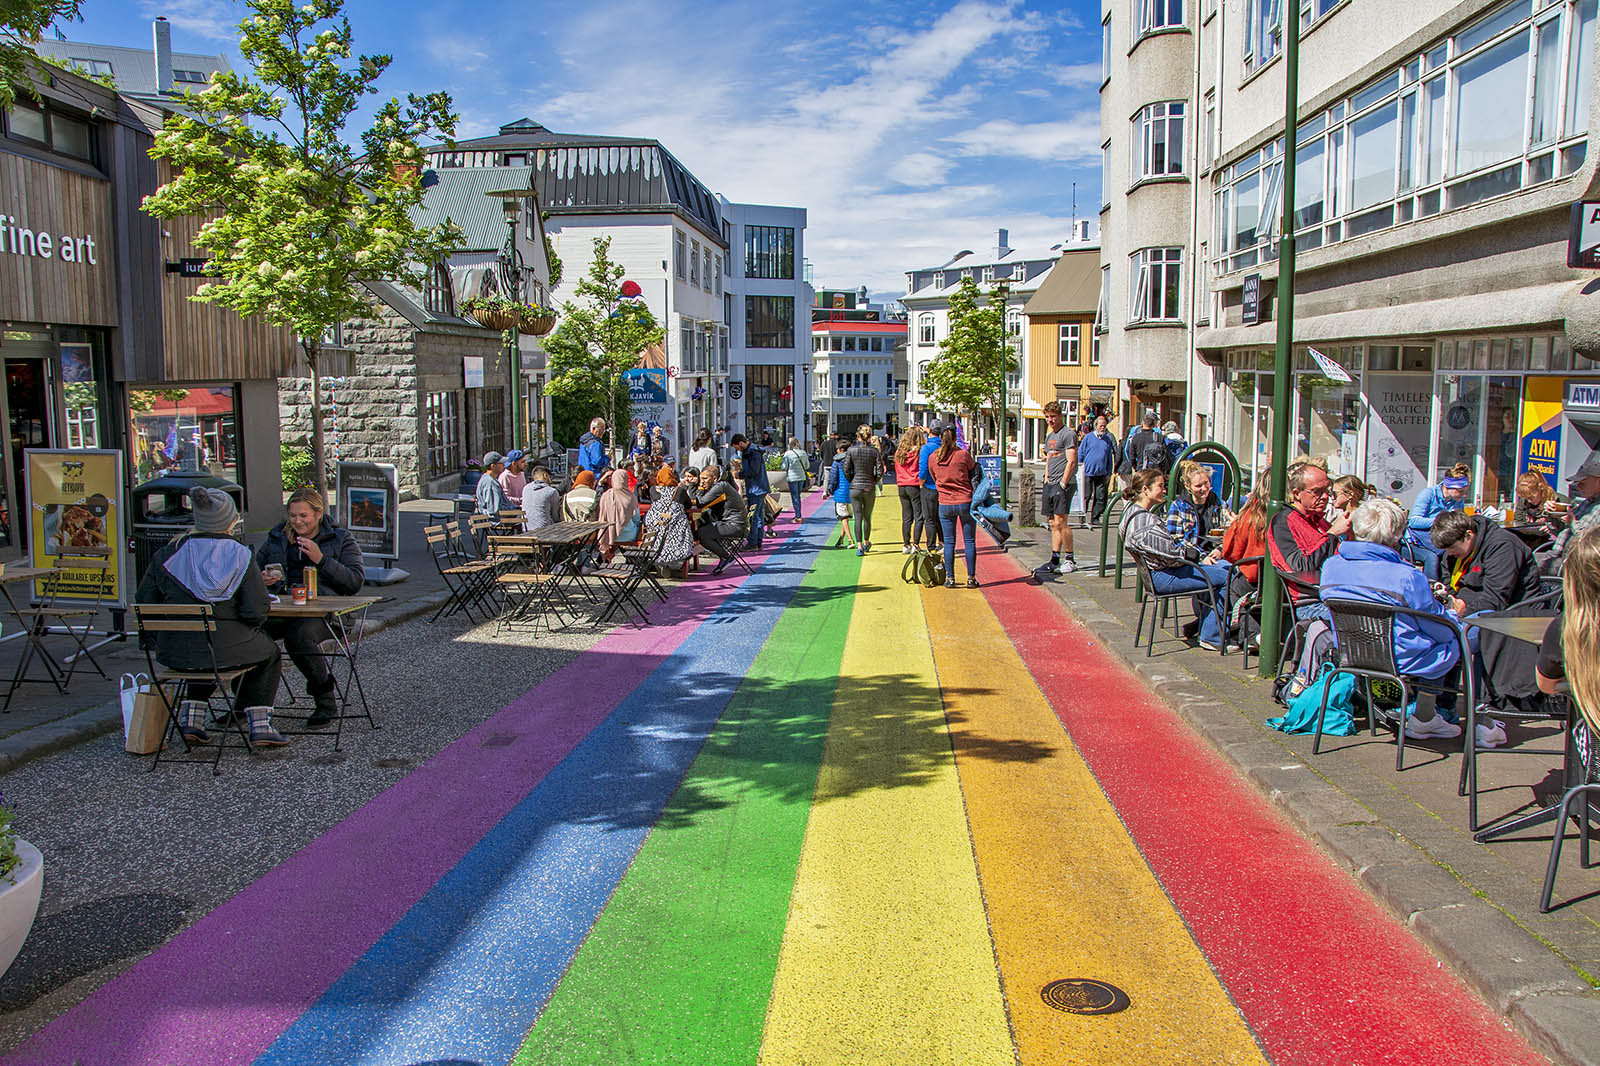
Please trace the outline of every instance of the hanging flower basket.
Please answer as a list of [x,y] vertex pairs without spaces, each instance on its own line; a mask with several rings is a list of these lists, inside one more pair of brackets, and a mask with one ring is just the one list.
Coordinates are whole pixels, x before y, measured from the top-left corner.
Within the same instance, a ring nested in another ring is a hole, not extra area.
[[520,316],[514,311],[508,309],[486,308],[473,308],[471,313],[478,323],[488,328],[500,331],[509,330],[518,326]]
[[518,324],[519,331],[526,335],[542,337],[550,333],[556,325],[556,317],[553,311],[545,308],[531,307],[523,313]]

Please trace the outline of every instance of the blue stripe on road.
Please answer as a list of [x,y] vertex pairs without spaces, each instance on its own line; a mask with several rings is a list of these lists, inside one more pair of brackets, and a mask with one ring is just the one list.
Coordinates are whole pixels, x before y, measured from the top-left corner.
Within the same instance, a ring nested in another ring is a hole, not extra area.
[[401,1066],[446,1061],[498,1066],[510,1062],[599,913],[626,871],[831,531],[832,513],[824,508],[813,515],[666,660],[257,1060],[259,1066],[300,1066],[312,1062],[362,1066]]

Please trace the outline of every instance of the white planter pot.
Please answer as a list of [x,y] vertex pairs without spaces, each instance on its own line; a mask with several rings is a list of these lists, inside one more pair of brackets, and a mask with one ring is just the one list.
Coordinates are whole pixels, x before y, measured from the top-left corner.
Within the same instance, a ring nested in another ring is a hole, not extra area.
[[767,471],[769,491],[774,494],[787,492],[788,480],[786,471]]
[[20,863],[13,873],[13,881],[0,879],[0,975],[6,971],[19,953],[35,919],[41,898],[43,859],[38,849],[25,840],[18,839],[16,848]]

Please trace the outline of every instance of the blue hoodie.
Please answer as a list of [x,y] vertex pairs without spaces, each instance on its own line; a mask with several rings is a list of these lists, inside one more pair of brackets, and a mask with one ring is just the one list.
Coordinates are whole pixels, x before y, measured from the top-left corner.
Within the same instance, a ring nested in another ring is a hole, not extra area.
[[611,464],[603,442],[592,433],[586,432],[580,437],[579,452],[579,466],[581,470],[587,470],[595,474],[597,485],[600,484],[601,474]]
[[1394,645],[1396,665],[1402,673],[1436,680],[1456,664],[1460,652],[1454,628],[1442,621],[1450,616],[1434,597],[1428,579],[1415,567],[1403,561],[1395,550],[1380,544],[1350,540],[1341,543],[1336,554],[1322,566],[1320,588],[1322,599],[1341,598],[1391,605],[1396,602],[1440,616],[1440,623],[1408,617],[1396,617],[1394,624]]
[[936,485],[929,464],[930,457],[939,450],[940,444],[939,438],[933,438],[927,442],[920,448],[918,458],[918,469],[922,486],[927,489],[936,490]]
[[1444,497],[1442,489],[1434,484],[1423,489],[1411,507],[1408,522],[1408,529],[1422,534],[1420,540],[1431,546],[1431,542],[1427,535],[1431,530],[1435,518],[1443,512],[1464,509],[1466,499],[1452,500]]
[[845,453],[840,453],[833,462],[829,477],[829,483],[832,488],[832,499],[835,503],[850,504],[850,480],[846,472],[846,466]]
[[1104,436],[1096,432],[1090,432],[1081,438],[1078,445],[1078,458],[1085,477],[1105,477],[1113,473],[1117,449],[1117,441],[1108,431]]

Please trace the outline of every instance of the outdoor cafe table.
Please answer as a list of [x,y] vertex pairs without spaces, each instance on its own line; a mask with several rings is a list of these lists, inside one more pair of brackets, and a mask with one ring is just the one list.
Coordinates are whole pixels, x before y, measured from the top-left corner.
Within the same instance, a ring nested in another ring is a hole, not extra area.
[[[42,636],[34,626],[22,620],[21,629],[27,643],[6,696],[4,709],[8,712],[11,696],[21,684],[48,682],[54,685],[59,692],[65,693],[64,677],[65,673],[42,642]],[[54,569],[26,566],[6,566],[0,577],[0,593],[4,598],[10,613],[20,619],[20,611],[10,589],[10,584],[44,579],[54,573]],[[29,677],[25,673],[35,654],[44,664],[49,675],[45,678]]]
[[[1474,834],[1474,842],[1485,843],[1507,834],[1556,820],[1559,813],[1561,795],[1579,781],[1583,772],[1576,745],[1575,729],[1578,719],[1575,702],[1569,695],[1566,699],[1567,717],[1564,730],[1562,780],[1562,789],[1551,802],[1530,813],[1490,825]],[[1555,614],[1516,617],[1485,613],[1471,618],[1468,624],[1509,638],[1537,646],[1541,644]]]
[[493,542],[497,551],[529,556],[536,559],[544,555],[550,560],[549,571],[557,580],[556,588],[564,603],[568,601],[561,587],[562,579],[578,588],[588,599],[594,599],[587,586],[583,584],[581,570],[577,565],[570,566],[565,574],[558,573],[554,565],[553,555],[556,550],[564,549],[571,555],[598,538],[598,534],[608,524],[594,521],[563,521],[550,524],[528,532],[495,536]]
[[[335,751],[339,750],[342,737],[342,722],[346,717],[365,718],[374,731],[379,728],[371,713],[358,672],[357,663],[367,611],[383,597],[370,595],[339,596],[335,595],[320,595],[302,604],[295,603],[287,595],[279,598],[269,606],[269,618],[284,620],[321,619],[327,624],[337,648],[322,653],[330,660],[343,659],[349,664],[343,683],[336,688],[339,698],[339,713],[335,718]],[[326,735],[320,730],[283,730],[284,735]],[[352,691],[362,707],[359,713],[350,713]],[[285,714],[280,717],[305,719],[307,715]]]

